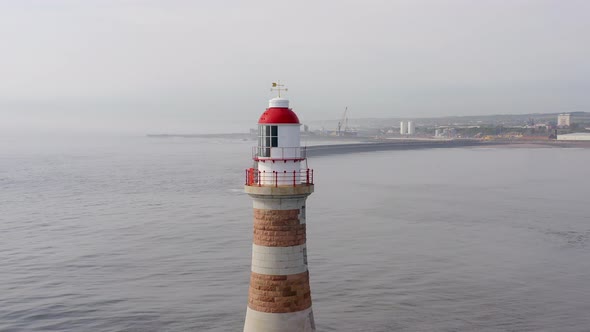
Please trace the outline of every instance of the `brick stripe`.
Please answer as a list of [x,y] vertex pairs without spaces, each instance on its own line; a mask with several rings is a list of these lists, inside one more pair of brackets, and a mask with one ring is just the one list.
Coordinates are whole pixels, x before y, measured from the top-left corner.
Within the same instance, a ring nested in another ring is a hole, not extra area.
[[249,292],[249,301],[248,305],[251,309],[262,312],[273,313],[289,313],[304,310],[312,306],[309,282],[309,273],[307,271],[302,273],[289,275],[265,275],[252,272],[251,276]]
[[254,209],[254,243],[261,246],[278,247],[285,247],[306,244],[306,225],[299,222],[299,209],[283,210],[276,210]]

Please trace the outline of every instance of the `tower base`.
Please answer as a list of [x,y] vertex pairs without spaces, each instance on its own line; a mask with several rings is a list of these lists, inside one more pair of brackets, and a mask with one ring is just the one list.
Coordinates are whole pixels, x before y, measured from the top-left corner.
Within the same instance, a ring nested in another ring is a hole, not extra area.
[[245,321],[244,332],[316,332],[315,324],[311,307],[301,311],[289,313],[267,313],[254,310],[248,307]]

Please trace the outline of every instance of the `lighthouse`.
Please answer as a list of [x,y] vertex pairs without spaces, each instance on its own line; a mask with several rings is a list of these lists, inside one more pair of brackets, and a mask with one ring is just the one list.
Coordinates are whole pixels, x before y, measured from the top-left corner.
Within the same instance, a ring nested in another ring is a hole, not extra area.
[[248,304],[243,332],[310,332],[315,330],[307,261],[306,232],[306,199],[314,191],[313,178],[313,170],[307,168],[306,151],[300,144],[300,123],[298,117],[289,107],[289,101],[281,96],[282,85],[273,82],[273,87],[279,92],[277,97],[270,100],[268,107],[258,119],[258,142],[252,151],[253,167],[246,170],[245,192],[253,199],[253,238],[251,272]]

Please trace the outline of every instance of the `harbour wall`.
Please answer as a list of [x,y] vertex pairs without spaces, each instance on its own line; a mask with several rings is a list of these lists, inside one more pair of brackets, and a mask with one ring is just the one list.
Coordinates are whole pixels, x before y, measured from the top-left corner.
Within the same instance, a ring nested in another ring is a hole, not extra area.
[[394,150],[408,150],[421,149],[444,148],[464,147],[475,146],[480,146],[491,145],[479,140],[442,140],[440,141],[406,141],[384,142],[353,143],[349,144],[320,145],[307,146],[307,157],[313,157],[340,154],[381,151]]

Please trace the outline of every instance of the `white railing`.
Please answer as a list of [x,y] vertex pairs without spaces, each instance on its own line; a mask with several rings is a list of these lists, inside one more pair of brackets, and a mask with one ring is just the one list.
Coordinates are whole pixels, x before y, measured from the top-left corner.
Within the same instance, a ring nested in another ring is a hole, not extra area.
[[289,160],[301,160],[306,159],[306,147],[252,147],[252,158],[255,160],[267,159],[274,160],[272,159]]

